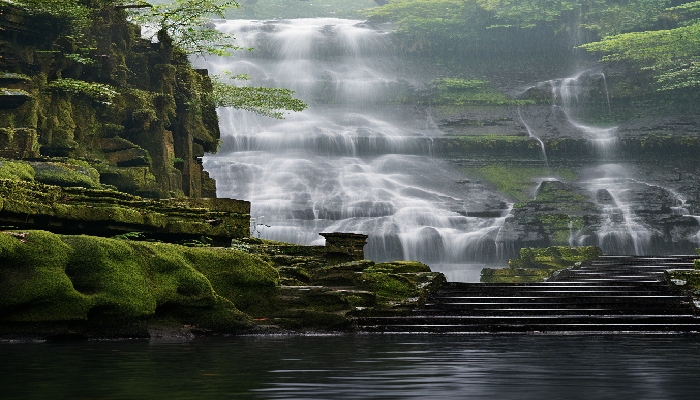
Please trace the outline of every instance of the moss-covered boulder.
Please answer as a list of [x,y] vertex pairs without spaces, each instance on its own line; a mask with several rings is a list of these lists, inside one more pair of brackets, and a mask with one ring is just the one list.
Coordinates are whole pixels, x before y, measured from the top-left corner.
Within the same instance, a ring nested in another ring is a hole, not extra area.
[[509,267],[500,269],[484,268],[481,273],[481,282],[488,283],[507,283],[544,281],[555,272],[581,263],[588,262],[602,255],[602,250],[594,246],[571,247],[561,246],[555,246],[546,248],[520,248],[520,258],[508,260]]
[[142,242],[85,236],[58,235],[43,231],[0,231],[0,335],[33,335],[46,336],[72,334],[90,337],[148,336],[148,324],[180,329],[184,326],[204,332],[209,331],[238,333],[252,328],[250,319],[235,306],[235,301],[247,307],[261,296],[274,290],[278,282],[277,271],[258,257],[233,249],[211,248],[192,248],[170,244]]

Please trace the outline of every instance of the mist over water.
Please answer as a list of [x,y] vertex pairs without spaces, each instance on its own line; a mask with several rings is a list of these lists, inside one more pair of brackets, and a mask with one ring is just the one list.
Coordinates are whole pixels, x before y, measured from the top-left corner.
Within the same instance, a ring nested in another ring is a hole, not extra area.
[[[431,157],[433,137],[443,135],[433,121],[409,107],[389,105],[406,85],[420,85],[418,79],[400,68],[400,63],[390,52],[386,42],[387,34],[364,26],[361,21],[333,19],[301,19],[285,21],[228,21],[217,23],[218,30],[237,33],[239,45],[259,49],[252,52],[237,52],[233,58],[210,60],[205,66],[213,73],[251,74],[250,85],[291,88],[311,106],[305,112],[287,115],[285,120],[276,120],[233,109],[219,109],[224,144],[219,154],[205,157],[204,166],[217,181],[218,196],[251,200],[254,223],[253,234],[264,238],[302,244],[324,244],[318,233],[329,231],[363,233],[370,235],[365,251],[366,257],[375,260],[410,259],[433,263],[502,262],[509,255],[497,253],[496,238],[508,211],[507,200],[480,184],[460,183],[465,178],[445,162]],[[470,213],[491,209],[496,205],[495,218],[473,217]]]

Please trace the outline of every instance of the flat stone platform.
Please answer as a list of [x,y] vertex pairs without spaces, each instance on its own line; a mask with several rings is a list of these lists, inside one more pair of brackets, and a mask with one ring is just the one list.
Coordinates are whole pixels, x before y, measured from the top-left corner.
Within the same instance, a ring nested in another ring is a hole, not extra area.
[[546,282],[502,284],[474,283],[447,283],[428,300],[424,307],[408,312],[357,317],[356,322],[358,331],[365,332],[398,333],[649,333],[683,333],[700,332],[700,313],[691,296],[672,287],[664,280],[664,271],[672,269],[694,269],[695,256],[651,257],[603,256],[588,265],[566,269]]

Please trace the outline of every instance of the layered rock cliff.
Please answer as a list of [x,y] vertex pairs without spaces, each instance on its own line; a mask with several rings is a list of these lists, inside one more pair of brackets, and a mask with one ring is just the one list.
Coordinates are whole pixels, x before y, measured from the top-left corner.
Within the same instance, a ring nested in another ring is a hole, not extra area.
[[4,33],[0,45],[0,88],[0,158],[42,160],[49,158],[80,159],[99,172],[98,182],[128,193],[148,197],[216,197],[215,183],[201,167],[201,155],[217,150],[220,135],[214,104],[208,96],[212,86],[206,70],[193,70],[185,53],[173,47],[167,35],[160,35],[158,44],[142,39],[139,27],[127,22],[124,9],[109,4],[92,9],[91,24],[80,40],[67,35],[65,24],[49,15],[32,15],[9,1],[0,3],[0,25]]

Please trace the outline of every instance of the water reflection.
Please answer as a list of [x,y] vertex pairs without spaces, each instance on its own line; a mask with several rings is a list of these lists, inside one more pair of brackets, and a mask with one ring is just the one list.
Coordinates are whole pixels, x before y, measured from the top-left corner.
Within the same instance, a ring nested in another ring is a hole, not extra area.
[[268,337],[250,337],[200,340],[179,344],[136,342],[100,342],[49,344],[0,344],[0,381],[3,398],[106,398],[115,399],[158,398],[355,399],[463,398],[476,399],[695,399],[697,392],[696,379],[699,373],[700,336],[467,336],[349,335],[344,336]]

